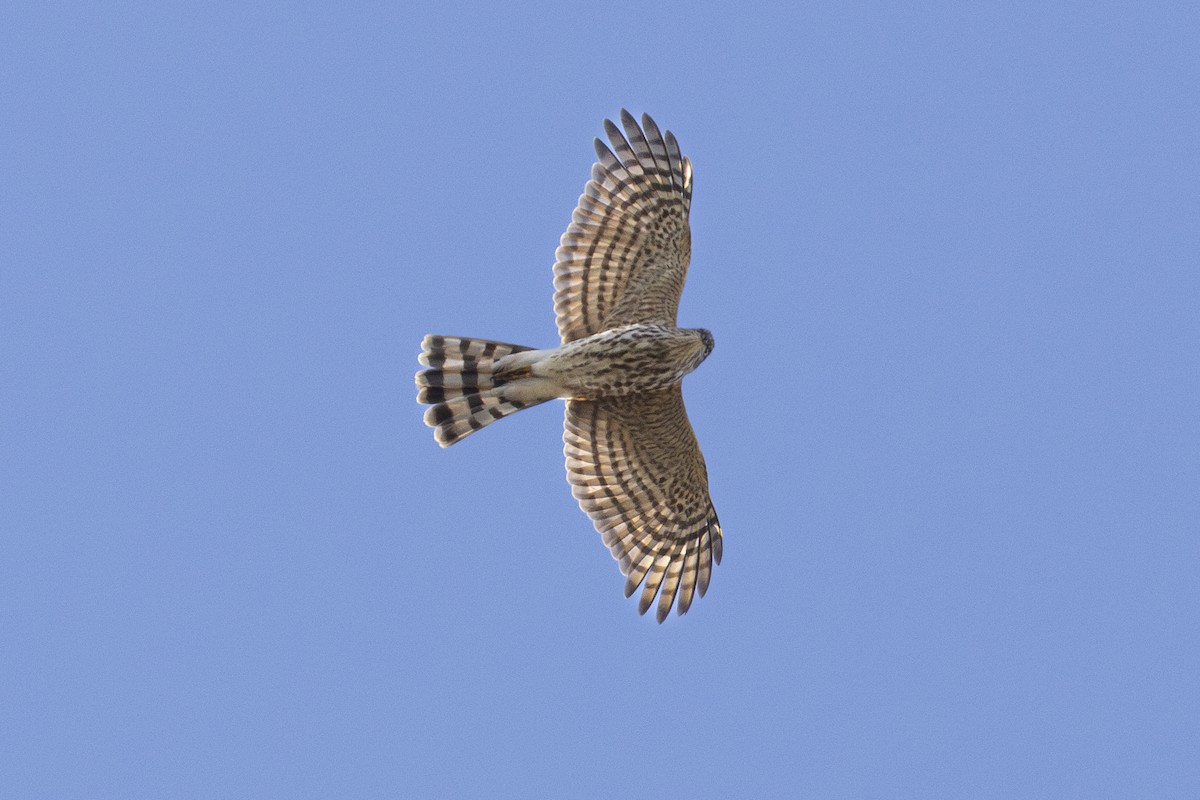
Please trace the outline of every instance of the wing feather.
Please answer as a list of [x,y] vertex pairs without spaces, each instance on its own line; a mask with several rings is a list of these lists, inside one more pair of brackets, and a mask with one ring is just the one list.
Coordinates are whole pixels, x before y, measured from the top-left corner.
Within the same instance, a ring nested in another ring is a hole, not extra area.
[[640,586],[639,613],[645,613],[657,598],[656,617],[661,623],[677,600],[677,613],[686,613],[697,593],[701,596],[707,591],[713,561],[720,563],[721,528],[710,499],[704,460],[684,407],[679,384],[656,392],[591,400],[568,400],[564,430],[564,448],[568,479],[580,506],[590,516],[627,580],[625,590],[628,597]]
[[621,128],[608,119],[603,123],[610,145],[595,139],[597,161],[555,254],[555,309],[559,331],[564,344],[622,324],[645,322],[674,325],[690,256],[690,231],[691,165],[668,130],[664,135],[648,115],[643,115],[641,128],[629,112],[621,110]]

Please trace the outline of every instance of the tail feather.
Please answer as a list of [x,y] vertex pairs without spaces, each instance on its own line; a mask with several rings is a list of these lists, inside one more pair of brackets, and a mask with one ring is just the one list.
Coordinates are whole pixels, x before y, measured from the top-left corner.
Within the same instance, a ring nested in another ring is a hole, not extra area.
[[490,368],[491,364],[502,357],[511,353],[527,351],[533,348],[487,340],[462,337],[427,335],[422,342],[423,351],[419,358],[420,363],[430,367],[439,368],[444,364],[473,365],[477,363]]
[[447,447],[502,417],[551,398],[533,395],[512,375],[496,375],[496,362],[508,355],[533,349],[517,345],[472,338],[429,335],[424,338],[419,361],[430,368],[415,374],[419,402],[432,405],[424,415],[425,424],[435,428],[435,438],[441,446]]
[[434,405],[426,411],[424,419],[427,425],[435,428],[435,438],[441,446],[447,447],[498,419],[527,407],[527,403],[517,400],[507,400],[498,394],[503,388],[451,399]]

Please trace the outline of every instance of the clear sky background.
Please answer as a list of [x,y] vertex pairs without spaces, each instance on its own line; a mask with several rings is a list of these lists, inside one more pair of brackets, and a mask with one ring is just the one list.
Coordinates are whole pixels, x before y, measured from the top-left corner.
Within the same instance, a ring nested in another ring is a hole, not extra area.
[[[991,798],[1200,797],[1200,14],[1193,3],[816,3],[754,4],[26,4],[6,10],[0,30],[0,715],[0,796],[15,798],[640,797]],[[592,138],[623,105],[673,130],[695,166],[692,267],[679,321],[713,330],[717,349],[684,386],[727,538],[708,596],[660,627],[622,596],[622,577],[563,480],[560,403],[528,410],[445,452],[422,423],[412,381],[421,335],[434,331],[553,346],[552,254],[593,163]]]

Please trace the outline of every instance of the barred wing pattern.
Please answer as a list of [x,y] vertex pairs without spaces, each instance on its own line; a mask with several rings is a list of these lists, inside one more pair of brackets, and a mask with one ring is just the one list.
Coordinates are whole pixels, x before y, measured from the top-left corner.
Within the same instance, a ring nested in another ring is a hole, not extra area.
[[703,597],[707,589],[713,562],[720,563],[722,550],[721,527],[709,497],[706,465],[685,411],[679,384],[660,391],[592,400],[570,400],[567,404],[564,440],[568,479],[583,510],[588,513],[627,579],[624,593],[629,597],[644,580],[638,611],[644,614],[658,595],[656,618],[662,623],[678,595],[678,614],[687,613],[696,591]]
[[626,323],[656,323],[673,327],[690,257],[690,232],[688,220],[692,188],[692,167],[669,130],[663,135],[649,115],[642,115],[642,128],[626,110],[620,112],[624,133],[608,119],[604,125],[612,146],[611,150],[599,139],[594,140],[598,160],[555,255],[555,308],[559,332],[564,344]]

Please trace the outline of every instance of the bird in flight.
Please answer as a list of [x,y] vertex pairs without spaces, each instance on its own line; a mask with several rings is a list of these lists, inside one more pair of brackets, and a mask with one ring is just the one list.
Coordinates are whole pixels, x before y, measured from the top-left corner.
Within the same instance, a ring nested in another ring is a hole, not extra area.
[[638,609],[643,615],[657,599],[656,618],[661,624],[678,598],[677,613],[686,614],[696,594],[706,594],[713,563],[722,560],[722,531],[709,495],[706,465],[684,407],[680,384],[714,349],[709,330],[677,328],[677,311],[690,258],[689,216],[693,168],[670,131],[662,132],[647,114],[638,122],[622,109],[621,126],[603,121],[612,148],[596,138],[597,161],[556,252],[554,301],[561,347],[537,349],[482,339],[426,335],[419,361],[428,368],[416,374],[419,402],[430,405],[423,418],[444,448],[509,414],[559,397],[566,400],[564,447],[568,482],[626,577],[626,597],[641,587]]

